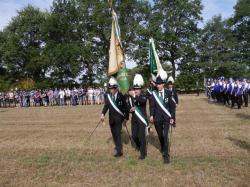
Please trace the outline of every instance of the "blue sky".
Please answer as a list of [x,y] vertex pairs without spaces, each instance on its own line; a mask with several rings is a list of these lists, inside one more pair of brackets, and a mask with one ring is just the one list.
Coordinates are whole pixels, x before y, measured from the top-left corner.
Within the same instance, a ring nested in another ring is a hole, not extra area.
[[[11,17],[16,16],[17,14],[17,10],[21,9],[29,4],[36,6],[43,10],[49,10],[51,5],[52,5],[53,0],[0,0],[0,30],[1,30],[11,21]],[[236,4],[237,0],[202,0],[202,3],[204,6],[202,13],[204,19],[203,23],[199,24],[200,27],[215,15],[221,14],[223,18],[227,18],[233,15],[234,10],[233,9],[234,5]]]

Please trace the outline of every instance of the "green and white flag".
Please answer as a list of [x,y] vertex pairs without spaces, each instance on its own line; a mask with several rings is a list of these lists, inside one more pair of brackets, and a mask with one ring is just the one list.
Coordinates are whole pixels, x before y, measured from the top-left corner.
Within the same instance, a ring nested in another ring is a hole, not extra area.
[[150,67],[150,72],[152,76],[152,77],[157,75],[158,72],[161,68],[162,70],[162,66],[161,64],[157,53],[155,49],[155,46],[153,38],[150,38],[149,41],[149,51]]
[[120,34],[120,28],[118,23],[118,19],[116,14],[114,10],[112,10],[112,26],[110,43],[109,58],[109,62],[108,75],[111,76],[115,76],[118,82],[120,89],[123,94],[127,92],[129,88],[129,82],[127,74],[126,64],[125,63],[125,59],[122,46]]

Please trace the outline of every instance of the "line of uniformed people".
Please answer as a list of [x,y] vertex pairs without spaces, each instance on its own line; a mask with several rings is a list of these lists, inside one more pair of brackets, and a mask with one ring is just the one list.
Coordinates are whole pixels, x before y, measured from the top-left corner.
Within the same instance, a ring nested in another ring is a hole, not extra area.
[[[105,114],[109,109],[109,123],[116,151],[114,157],[121,157],[123,153],[121,135],[122,125],[126,125],[129,118],[129,113],[132,114],[131,124],[132,138],[136,148],[140,153],[139,159],[145,159],[147,155],[147,138],[149,127],[149,121],[155,125],[161,147],[161,152],[163,157],[164,163],[170,163],[169,146],[169,129],[171,125],[175,126],[176,118],[175,119],[176,107],[178,104],[178,97],[176,91],[173,87],[174,81],[172,77],[167,78],[167,74],[164,70],[160,70],[157,75],[155,80],[151,80],[150,86],[145,93],[143,90],[144,82],[142,76],[138,74],[134,76],[133,86],[126,95],[122,95],[119,91],[117,82],[115,78],[111,77],[108,84],[109,90],[105,95],[105,104],[102,111],[101,117],[101,121],[104,121]],[[147,101],[149,101],[149,106],[150,116],[148,121],[146,106],[147,106]],[[165,88],[165,83],[168,83],[168,89]]]
[[216,101],[217,103],[221,103],[225,105],[231,106],[231,108],[234,108],[236,104],[239,110],[242,106],[248,107],[250,91],[250,80],[242,79],[235,79],[237,80],[229,79],[224,79],[224,77],[220,77],[222,78],[214,79],[216,80],[208,79],[206,86],[207,94],[209,101]]

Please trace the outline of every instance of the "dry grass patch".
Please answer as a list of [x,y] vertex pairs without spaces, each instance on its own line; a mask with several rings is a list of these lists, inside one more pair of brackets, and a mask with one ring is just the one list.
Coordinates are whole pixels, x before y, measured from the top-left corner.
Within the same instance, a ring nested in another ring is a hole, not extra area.
[[159,144],[155,130],[149,135],[148,156],[143,162],[138,160],[138,153],[131,146],[125,130],[123,130],[124,150],[124,157],[120,159],[113,158],[113,144],[108,123],[99,127],[89,142],[84,142],[87,136],[97,123],[102,106],[98,106],[38,108],[28,108],[0,109],[0,186],[109,186],[161,186],[165,185],[180,186],[249,186],[250,180],[250,108],[243,108],[242,110],[232,109],[222,106],[208,103],[204,96],[198,97],[190,95],[179,96],[181,104],[178,108],[177,119],[177,128],[173,130],[171,151],[173,158],[170,165],[163,165],[161,156],[159,152]]

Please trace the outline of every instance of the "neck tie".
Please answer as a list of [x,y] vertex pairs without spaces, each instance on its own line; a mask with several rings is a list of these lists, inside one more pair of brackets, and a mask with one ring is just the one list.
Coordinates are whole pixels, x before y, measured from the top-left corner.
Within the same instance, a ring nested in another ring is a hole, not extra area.
[[163,92],[160,92],[160,96],[163,100]]

